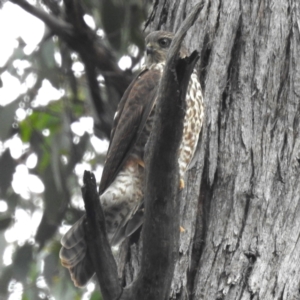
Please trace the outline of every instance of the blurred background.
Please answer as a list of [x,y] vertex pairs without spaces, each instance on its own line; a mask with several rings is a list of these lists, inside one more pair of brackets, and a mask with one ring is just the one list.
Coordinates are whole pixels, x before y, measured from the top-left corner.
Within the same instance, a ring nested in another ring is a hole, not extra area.
[[[61,267],[58,257],[60,246],[60,238],[83,213],[83,202],[81,196],[82,177],[84,170],[90,170],[94,172],[99,183],[109,139],[109,135],[115,110],[124,91],[141,65],[144,43],[144,35],[143,30],[147,15],[151,13],[152,5],[151,1],[141,0],[117,1],[105,0],[101,1],[87,0],[83,2],[51,0],[30,0],[29,2],[17,1],[0,3],[0,206],[0,299],[102,299],[93,281],[84,289],[74,288],[67,270]],[[72,25],[72,38],[58,34],[53,28],[45,26],[44,22],[24,10],[24,4],[29,3],[34,12],[42,12]],[[78,8],[79,13],[74,13],[74,8]]]

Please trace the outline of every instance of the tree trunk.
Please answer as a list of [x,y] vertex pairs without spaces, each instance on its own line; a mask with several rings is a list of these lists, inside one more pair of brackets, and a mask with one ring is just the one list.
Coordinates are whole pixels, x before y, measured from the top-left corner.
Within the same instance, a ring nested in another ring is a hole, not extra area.
[[[189,171],[181,204],[181,226],[186,230],[180,234],[180,251],[174,274],[170,299],[231,299],[264,299],[300,299],[300,207],[299,203],[300,191],[299,179],[300,171],[300,6],[299,0],[240,1],[224,0],[214,1],[206,0],[202,11],[195,25],[188,31],[185,42],[190,51],[197,50],[201,53],[198,69],[205,97],[205,119],[195,160]],[[176,31],[196,1],[175,0],[155,2],[148,30],[161,30]],[[142,247],[137,234],[122,246],[119,259],[119,274],[123,276],[124,285],[128,285],[138,274]]]

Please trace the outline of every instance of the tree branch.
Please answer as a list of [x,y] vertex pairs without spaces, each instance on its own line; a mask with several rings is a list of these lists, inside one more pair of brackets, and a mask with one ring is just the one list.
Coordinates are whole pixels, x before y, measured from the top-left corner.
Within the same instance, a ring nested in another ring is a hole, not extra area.
[[101,96],[99,84],[97,80],[96,72],[96,68],[95,67],[88,59],[84,59],[84,56],[83,59],[86,69],[85,67],[86,72],[87,80],[89,84],[90,93],[93,100],[94,107],[96,111],[99,120],[95,120],[95,126],[94,124],[95,129],[94,132],[96,133],[98,127],[102,128],[101,129],[101,132],[103,132],[107,138],[110,138],[110,134],[112,126],[112,119],[104,108],[104,101],[103,101]]
[[82,188],[82,192],[87,216],[86,237],[88,248],[96,273],[101,290],[102,295],[104,300],[109,300],[118,299],[122,293],[122,289],[119,284],[116,263],[109,244],[106,233],[104,214],[100,203],[94,174],[87,171],[84,172],[84,187]]

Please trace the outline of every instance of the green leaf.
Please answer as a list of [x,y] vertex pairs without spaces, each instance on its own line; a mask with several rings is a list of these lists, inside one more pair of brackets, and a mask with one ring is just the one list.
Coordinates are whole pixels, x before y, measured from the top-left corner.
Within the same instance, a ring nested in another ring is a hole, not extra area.
[[[56,113],[61,105],[61,103],[57,103],[56,105],[49,105],[49,110],[43,112],[35,111],[29,116],[19,124],[20,131],[20,135],[23,142],[29,142],[34,130],[40,131],[41,132],[45,129],[49,129],[51,133],[58,131],[61,127],[62,123],[60,117],[60,113]],[[61,101],[56,101],[59,102]]]
[[25,294],[27,293],[23,293],[22,298],[22,300],[30,300],[30,298]]
[[22,141],[26,143],[30,140],[32,132],[32,127],[27,125],[29,124],[27,119],[26,119],[19,124],[20,133],[20,137]]
[[94,291],[91,296],[90,300],[102,300],[102,296],[100,292],[98,291]]
[[50,163],[51,157],[50,153],[48,151],[44,151],[38,166],[39,171],[44,171]]
[[76,103],[72,106],[73,112],[75,117],[79,118],[80,117],[84,114],[85,110],[84,103]]
[[30,279],[30,283],[34,283],[40,274],[40,272],[38,268],[37,263],[35,260],[31,265],[28,273],[28,278]]

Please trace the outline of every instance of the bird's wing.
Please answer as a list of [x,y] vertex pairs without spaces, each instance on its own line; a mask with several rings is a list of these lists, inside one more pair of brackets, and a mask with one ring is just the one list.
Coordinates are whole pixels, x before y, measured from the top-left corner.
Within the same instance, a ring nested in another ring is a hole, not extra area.
[[144,127],[148,117],[152,109],[154,104],[161,75],[160,71],[146,69],[137,76],[125,92],[121,100],[114,120],[114,124],[111,136],[111,139],[104,167],[100,184],[99,192],[100,196],[113,181],[124,164]]

